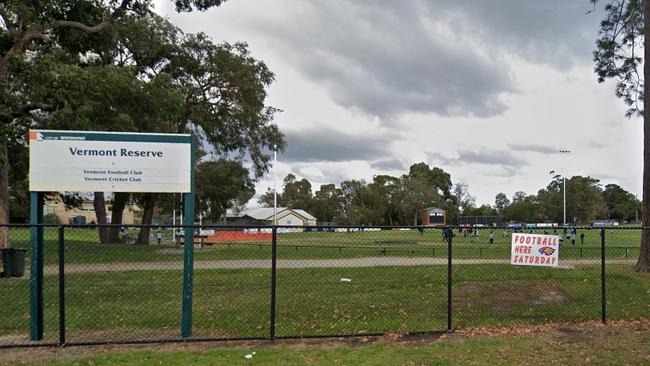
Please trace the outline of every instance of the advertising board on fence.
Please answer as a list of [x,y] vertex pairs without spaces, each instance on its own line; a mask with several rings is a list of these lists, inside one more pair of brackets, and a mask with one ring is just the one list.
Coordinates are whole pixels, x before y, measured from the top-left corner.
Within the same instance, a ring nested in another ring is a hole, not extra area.
[[191,191],[191,135],[183,134],[158,134],[73,131],[29,130],[30,163],[29,168],[29,191],[39,192],[48,191],[125,192],[167,192],[186,193]]
[[554,267],[558,267],[559,236],[555,235],[540,235],[536,234],[512,233],[511,260],[511,265],[520,265],[541,266]]

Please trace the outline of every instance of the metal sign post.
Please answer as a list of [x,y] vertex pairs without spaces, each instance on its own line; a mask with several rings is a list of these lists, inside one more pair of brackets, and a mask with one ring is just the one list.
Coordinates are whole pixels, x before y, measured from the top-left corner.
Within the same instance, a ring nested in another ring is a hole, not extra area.
[[[190,173],[190,179],[192,190],[188,193],[183,193],[184,243],[184,257],[183,276],[181,335],[184,338],[190,337],[192,332],[192,319],[193,277],[194,232],[193,226],[194,222],[194,204],[195,198],[194,185],[195,177],[194,168]],[[192,140],[190,157],[191,161],[191,166],[194,167],[195,163],[195,151],[194,140]]]
[[30,192],[30,204],[31,208],[30,217],[30,224],[35,225],[30,227],[31,244],[30,263],[30,295],[31,341],[43,340],[44,325],[43,284],[44,283],[43,274],[44,247],[43,242],[43,227],[39,225],[43,223],[43,192]]

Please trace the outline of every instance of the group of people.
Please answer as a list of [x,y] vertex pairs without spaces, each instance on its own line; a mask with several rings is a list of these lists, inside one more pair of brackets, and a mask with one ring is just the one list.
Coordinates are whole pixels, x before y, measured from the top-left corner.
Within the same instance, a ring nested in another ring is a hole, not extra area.
[[[559,238],[561,238],[560,242],[562,243],[563,242],[562,238],[566,237],[567,240],[571,240],[572,245],[575,245],[576,243],[577,232],[575,228],[565,228],[564,230],[564,234]],[[581,245],[582,244],[584,244],[585,234],[584,232],[581,232],[579,236]],[[557,230],[555,228],[553,233],[557,234]]]
[[[464,237],[469,237],[479,239],[480,237],[480,232],[478,228],[459,227],[460,234]],[[454,235],[453,230],[449,227],[445,227],[442,231],[442,238],[443,242],[448,242],[452,239]],[[493,245],[494,239],[494,230],[490,230],[488,237],[489,243]]]
[[[580,244],[584,244],[585,234],[583,231],[578,235],[576,228],[564,228],[563,235],[559,235],[560,245],[564,244],[564,240],[571,241],[571,245],[575,245],[578,237],[580,238]],[[480,239],[480,233],[479,228],[462,226],[458,228],[458,230],[461,236],[465,238],[469,237],[473,242],[473,238]],[[442,230],[442,241],[447,242],[454,236],[453,229],[447,227]],[[495,234],[494,229],[490,229],[488,236],[488,240],[489,244],[494,244]],[[506,239],[509,234],[508,230],[505,227],[502,231],[502,238]],[[531,228],[529,232],[536,235],[537,231],[535,228]],[[526,231],[520,228],[515,228],[514,232],[524,232]],[[552,235],[558,235],[558,230],[554,227]],[[547,235],[551,234],[548,230],[544,230],[542,234]]]

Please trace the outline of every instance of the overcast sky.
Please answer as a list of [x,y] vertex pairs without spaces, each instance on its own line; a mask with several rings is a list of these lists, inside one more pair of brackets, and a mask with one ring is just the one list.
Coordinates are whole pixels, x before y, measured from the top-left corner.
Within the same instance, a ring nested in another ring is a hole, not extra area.
[[[411,0],[231,0],[221,7],[203,13],[175,14],[170,0],[156,0],[156,9],[188,33],[205,32],[217,42],[247,41],[254,56],[264,61],[277,77],[269,92],[268,104],[284,110],[274,119],[287,138],[288,149],[278,156],[278,182],[289,173],[311,180],[315,192],[322,184],[360,178],[370,182],[375,174],[399,176],[408,172],[409,165],[422,161],[450,172],[453,183],[464,182],[480,204],[493,204],[496,193],[503,192],[510,198],[518,190],[532,194],[549,183],[551,170],[570,175],[590,175],[605,184],[617,183],[641,198],[642,154],[642,120],[624,118],[625,106],[614,95],[614,83],[597,84],[593,71],[592,52],[602,11],[586,14],[592,7],[587,0]],[[272,172],[256,185],[258,196],[273,184]],[[569,154],[558,153],[559,149],[570,150]]]

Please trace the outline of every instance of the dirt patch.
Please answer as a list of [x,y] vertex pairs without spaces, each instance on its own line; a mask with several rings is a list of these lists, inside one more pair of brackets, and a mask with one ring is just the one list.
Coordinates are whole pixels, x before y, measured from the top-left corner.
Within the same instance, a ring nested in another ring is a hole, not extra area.
[[556,284],[539,281],[530,282],[504,281],[497,282],[465,282],[458,285],[454,288],[454,305],[461,311],[473,307],[479,307],[491,309],[498,312],[510,312],[514,307],[523,306],[555,305],[567,303],[571,301],[571,297],[563,288]]
[[635,320],[617,320],[609,321],[605,324],[597,321],[590,321],[578,323],[558,322],[552,322],[536,325],[515,325],[501,326],[479,327],[456,328],[454,335],[465,338],[487,337],[522,336],[552,333],[556,334],[556,340],[571,339],[578,336],[582,337],[605,336],[627,330],[650,333],[650,319],[637,319]]

